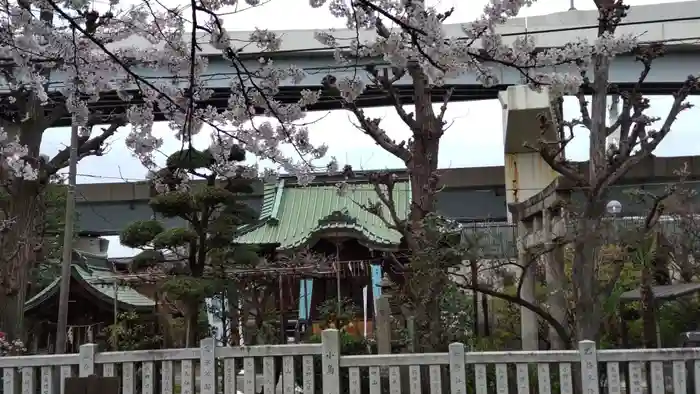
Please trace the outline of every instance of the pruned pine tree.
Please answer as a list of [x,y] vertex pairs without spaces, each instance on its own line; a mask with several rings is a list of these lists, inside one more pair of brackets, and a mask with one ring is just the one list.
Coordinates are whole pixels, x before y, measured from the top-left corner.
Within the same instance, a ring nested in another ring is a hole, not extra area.
[[[151,271],[162,276],[161,289],[181,305],[186,322],[187,346],[196,346],[200,337],[210,334],[199,329],[200,315],[203,311],[205,298],[220,294],[227,274],[233,275],[237,268],[255,265],[259,259],[254,248],[232,244],[233,237],[242,226],[253,223],[258,214],[240,198],[253,192],[251,179],[243,176],[244,168],[241,164],[246,154],[235,145],[227,154],[227,161],[215,160],[211,151],[183,150],[175,153],[168,158],[166,166],[153,176],[153,188],[154,194],[149,203],[158,219],[134,222],[121,233],[120,241],[125,246],[156,251],[159,257],[140,262],[151,265]],[[192,184],[193,179],[204,180],[199,184]],[[222,168],[221,163],[226,163],[228,167]]]

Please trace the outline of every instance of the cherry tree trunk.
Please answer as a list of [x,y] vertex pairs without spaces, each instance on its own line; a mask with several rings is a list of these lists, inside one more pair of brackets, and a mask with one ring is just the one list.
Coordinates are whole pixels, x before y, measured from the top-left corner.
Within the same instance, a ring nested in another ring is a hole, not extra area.
[[[0,306],[0,331],[4,332],[11,338],[22,338],[23,334],[24,306],[28,285],[30,271],[34,266],[42,246],[43,218],[45,207],[43,199],[43,187],[39,181],[22,179],[13,176],[6,167],[0,167],[0,220],[9,220],[9,224],[0,234]],[[35,128],[30,120],[20,128],[13,124],[0,124],[10,138],[19,137],[19,143],[28,147],[28,158],[38,158],[43,131]]]
[[188,312],[185,317],[186,321],[187,330],[186,347],[195,347],[199,346],[199,325],[200,307],[201,303],[198,301],[192,301],[187,303],[187,308]]
[[410,174],[411,190],[411,207],[409,217],[411,224],[415,226],[428,214],[435,211],[436,207],[436,191],[437,187],[431,185],[436,184],[437,158],[439,144],[439,140],[430,140],[426,141],[415,141],[412,151],[413,155],[412,159],[407,165]]
[[36,263],[36,257],[42,244],[40,226],[41,222],[43,205],[37,183],[15,179],[5,202],[2,217],[12,220],[11,225],[2,234],[0,240],[0,306],[0,331],[4,331],[10,338],[22,338],[23,328],[23,312],[30,272]]
[[[411,190],[411,204],[408,220],[411,229],[418,229],[427,215],[436,212],[437,191],[439,178],[437,174],[439,145],[443,130],[443,125],[434,112],[431,97],[431,89],[426,75],[418,68],[409,67],[414,89],[415,121],[412,132],[414,138],[410,143],[410,159],[405,161],[410,176]],[[446,273],[428,268],[429,277],[423,277],[424,271],[414,266],[415,272],[406,274],[405,281],[409,288],[415,286],[413,291],[409,290],[415,308],[407,314],[412,315],[416,335],[414,344],[417,352],[435,351],[445,344],[436,343],[445,331],[440,318],[440,296],[444,291],[447,280]],[[420,248],[409,232],[406,241],[409,248],[415,251]]]
[[574,292],[575,308],[576,339],[579,341],[584,340],[596,340],[599,328],[599,323],[596,318],[598,311],[597,299],[596,298],[595,246],[591,244],[593,236],[591,232],[594,227],[588,223],[584,223],[584,227],[580,229],[585,233],[574,244],[574,252],[572,272],[572,284]]
[[652,287],[652,269],[649,262],[645,261],[641,273],[640,297],[641,313],[643,329],[643,340],[645,348],[657,348],[657,335],[656,324],[657,322],[655,310],[655,299]]
[[412,226],[416,226],[428,214],[435,211],[436,206],[437,176],[439,145],[443,132],[443,124],[436,116],[432,106],[431,90],[427,77],[421,70],[414,68],[409,69],[413,80],[415,109],[415,128],[413,132],[413,140],[410,147],[411,157],[405,163],[411,177],[411,205],[409,220]]

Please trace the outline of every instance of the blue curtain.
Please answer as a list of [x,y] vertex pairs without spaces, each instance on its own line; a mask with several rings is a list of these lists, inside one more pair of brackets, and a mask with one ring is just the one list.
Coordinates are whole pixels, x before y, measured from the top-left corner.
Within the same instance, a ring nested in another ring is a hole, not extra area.
[[305,279],[300,281],[300,288],[299,307],[298,305],[299,313],[299,320],[308,320],[310,317],[313,283],[313,279]]
[[382,277],[382,267],[379,265],[371,265],[372,272],[371,270],[372,286],[372,295],[375,302],[381,294],[381,289],[380,284]]

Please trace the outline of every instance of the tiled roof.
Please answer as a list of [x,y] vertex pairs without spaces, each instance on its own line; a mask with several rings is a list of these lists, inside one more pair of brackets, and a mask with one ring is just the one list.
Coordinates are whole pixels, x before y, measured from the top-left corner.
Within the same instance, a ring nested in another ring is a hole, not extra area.
[[[248,228],[234,242],[245,244],[279,244],[279,249],[284,250],[292,249],[309,244],[325,233],[336,231],[353,233],[363,242],[376,248],[392,248],[397,246],[401,239],[400,233],[387,227],[381,219],[363,209],[359,204],[373,203],[379,200],[373,186],[366,183],[350,184],[347,193],[339,195],[335,185],[319,184],[304,186],[293,185],[285,187],[283,179],[278,184],[266,186],[259,223]],[[408,182],[400,182],[395,185],[393,196],[397,207],[397,213],[400,219],[405,219],[410,205],[410,187]],[[391,223],[387,210],[383,207],[383,216]]]
[[[89,264],[82,264],[74,261],[72,265],[72,278],[84,286],[85,289],[98,298],[106,302],[113,303],[114,297],[114,285],[108,283],[119,276],[103,266]],[[119,308],[123,310],[128,309],[149,309],[155,307],[155,301],[145,296],[129,286],[119,285],[117,289],[117,298],[119,302]],[[37,307],[46,300],[59,293],[60,287],[60,278],[58,278],[25,303],[25,312]],[[77,254],[90,256],[86,261],[93,261],[100,258],[83,252]]]

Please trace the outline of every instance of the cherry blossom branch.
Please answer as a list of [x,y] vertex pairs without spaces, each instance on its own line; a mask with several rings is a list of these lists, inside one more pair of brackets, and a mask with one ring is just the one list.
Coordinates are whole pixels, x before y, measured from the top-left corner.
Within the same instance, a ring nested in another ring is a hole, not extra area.
[[403,122],[412,130],[418,127],[412,113],[410,114],[406,112],[401,101],[399,93],[394,85],[394,83],[400,79],[404,74],[400,72],[395,72],[393,77],[389,77],[387,68],[383,70],[383,75],[380,75],[375,66],[369,66],[365,69],[371,76],[373,81],[376,85],[381,86],[385,92],[389,95],[392,100],[392,104],[395,110]]
[[[610,166],[607,172],[601,177],[596,186],[596,190],[602,190],[606,187],[613,184],[623,177],[629,170],[646,158],[651,156],[654,151],[669,133],[673,124],[680,113],[685,110],[692,108],[692,104],[685,101],[692,90],[697,89],[700,82],[697,77],[689,76],[686,80],[683,85],[674,95],[674,100],[669,110],[666,115],[664,123],[658,131],[642,132],[649,120],[643,118],[640,111],[640,116],[637,117],[635,128],[639,129],[638,133],[634,133],[625,141],[625,150],[619,153],[613,151],[610,160],[615,164]],[[639,145],[639,150],[632,155],[631,147]],[[638,145],[630,139],[638,139]]]
[[[381,119],[371,119],[365,115],[364,110],[358,106],[355,102],[351,101],[343,100],[343,106],[355,115],[359,123],[361,131],[370,137],[382,148],[404,162],[410,161],[412,155],[410,151],[405,147],[404,143],[397,143],[389,138],[385,131],[379,126]],[[330,90],[336,94],[341,94],[336,84],[335,77],[327,76],[324,80],[324,84],[326,89]]]
[[562,341],[569,350],[572,346],[572,338],[567,329],[556,319],[542,307],[520,297],[519,294],[513,295],[500,291],[491,288],[477,283],[471,283],[471,279],[467,275],[456,272],[450,274],[458,277],[462,277],[462,281],[458,281],[457,283],[463,282],[466,283],[465,288],[479,293],[506,301],[523,307],[534,313],[547,322],[555,330]]
[[[156,92],[158,97],[174,110],[185,114],[184,128],[182,131],[188,140],[191,133],[191,128],[194,124],[194,99],[188,99],[185,105],[179,103],[152,83],[137,74],[114,53],[92,34],[88,32],[67,14],[52,0],[47,0],[53,9],[67,21],[69,25],[80,32],[123,70],[128,75],[133,79],[144,96],[149,96],[147,91]],[[238,57],[238,54],[229,47],[223,48],[226,55],[232,60],[232,64],[236,69],[236,73],[243,98],[246,102],[247,116],[252,122],[256,114],[254,108],[258,107],[250,98],[246,92],[246,86],[251,85],[251,89],[255,90],[264,101],[266,114],[278,119],[283,131],[288,135],[287,142],[291,144],[304,162],[309,165],[303,152],[310,151],[314,155],[319,155],[308,146],[301,147],[297,145],[303,140],[295,137],[296,133],[289,129],[282,117],[276,110],[277,104],[267,97],[267,92],[258,85],[252,78],[255,74],[248,71]],[[247,147],[251,147],[249,140],[242,139],[238,136],[223,129],[209,118],[201,117],[205,112],[197,117],[197,122],[209,125],[218,133],[232,138]],[[196,86],[190,84],[185,90],[185,96],[193,96]],[[193,30],[203,29],[211,33],[217,33],[196,24]],[[216,16],[213,12],[197,6],[197,11],[204,11]],[[267,158],[275,162],[279,162],[279,157],[269,156]],[[188,74],[191,82],[194,74],[191,69]],[[218,21],[220,28],[219,34],[226,34]],[[254,130],[259,131],[254,123],[251,123]],[[190,67],[194,59],[190,57]],[[242,74],[246,75],[250,78],[244,79]],[[196,47],[196,40],[191,45]],[[265,153],[263,150],[257,153]]]
[[[126,119],[122,116],[112,119],[110,126],[102,129],[102,133],[98,136],[90,139],[89,136],[80,136],[78,142],[78,157],[83,158],[89,156],[98,156],[102,155],[103,146],[107,139],[113,136],[119,128],[126,125]],[[70,147],[66,147],[60,151],[46,164],[44,172],[44,179],[56,174],[60,169],[67,167],[70,154]]]

